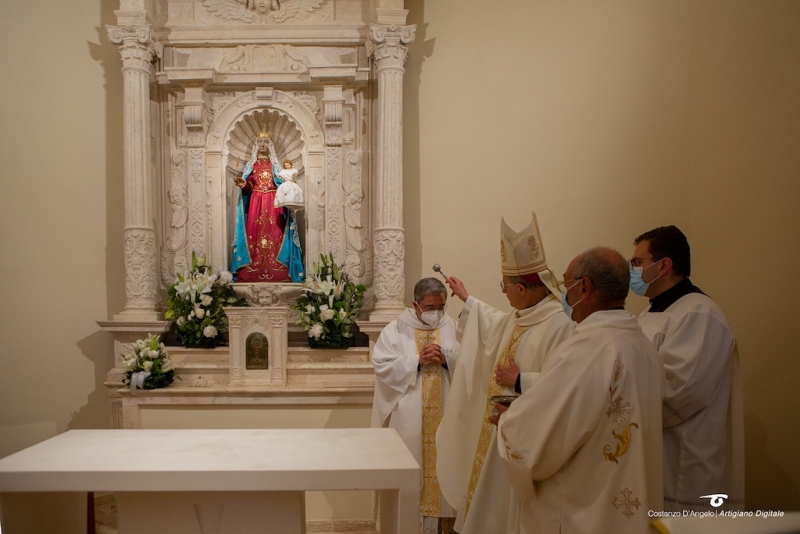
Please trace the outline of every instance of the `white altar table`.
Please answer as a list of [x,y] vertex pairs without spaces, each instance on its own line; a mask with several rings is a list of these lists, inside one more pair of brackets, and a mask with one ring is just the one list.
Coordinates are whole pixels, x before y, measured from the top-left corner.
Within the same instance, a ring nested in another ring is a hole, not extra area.
[[[25,534],[32,531],[12,508],[36,509],[37,495],[73,498],[78,492],[113,491],[117,497],[119,534],[159,533],[192,534],[305,533],[304,491],[311,490],[377,490],[380,495],[380,530],[382,534],[417,534],[419,527],[420,468],[394,429],[296,429],[292,430],[73,430],[0,460],[0,504],[5,522],[3,534]],[[76,531],[63,524],[55,532]],[[40,522],[35,534],[44,534]]]

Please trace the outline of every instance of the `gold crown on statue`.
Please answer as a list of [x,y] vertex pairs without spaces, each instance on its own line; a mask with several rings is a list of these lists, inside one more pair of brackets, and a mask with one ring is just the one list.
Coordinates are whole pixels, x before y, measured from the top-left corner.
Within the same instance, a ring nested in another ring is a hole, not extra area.
[[272,133],[268,131],[265,128],[258,132],[256,137],[259,138],[266,138],[272,140],[273,138]]

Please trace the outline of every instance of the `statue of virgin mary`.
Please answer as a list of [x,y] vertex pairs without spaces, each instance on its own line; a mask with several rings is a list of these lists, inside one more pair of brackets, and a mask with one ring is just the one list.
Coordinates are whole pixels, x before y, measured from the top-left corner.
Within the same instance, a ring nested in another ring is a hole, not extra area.
[[275,207],[275,197],[278,186],[283,182],[278,173],[280,169],[270,134],[262,130],[254,140],[252,155],[245,167],[242,176],[235,181],[239,188],[237,205],[235,230],[230,271],[236,275],[236,282],[303,282],[305,277],[295,212],[284,207]]

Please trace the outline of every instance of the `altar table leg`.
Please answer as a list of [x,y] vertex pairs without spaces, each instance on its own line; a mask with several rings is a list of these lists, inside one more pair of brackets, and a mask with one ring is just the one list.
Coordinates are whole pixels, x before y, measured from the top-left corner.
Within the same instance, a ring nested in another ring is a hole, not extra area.
[[182,534],[262,534],[266,532],[285,534],[305,534],[305,492],[116,492],[119,534],[154,534],[159,533]]
[[87,492],[23,492],[19,493],[0,493],[0,520],[2,524],[2,534],[87,534]]
[[419,485],[412,484],[410,488],[398,490],[381,490],[379,498],[380,514],[380,534],[418,534],[420,529],[419,525],[420,497]]

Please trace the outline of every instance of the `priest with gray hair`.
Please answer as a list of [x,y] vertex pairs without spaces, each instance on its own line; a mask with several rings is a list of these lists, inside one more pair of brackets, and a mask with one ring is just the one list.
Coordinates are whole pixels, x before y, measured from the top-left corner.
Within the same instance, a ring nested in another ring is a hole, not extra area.
[[394,427],[422,469],[420,510],[421,532],[425,534],[435,534],[448,531],[454,521],[440,518],[454,518],[455,511],[442,495],[436,473],[437,452],[435,443],[436,431],[440,423],[459,346],[455,338],[456,324],[445,312],[447,293],[445,286],[436,278],[424,278],[415,284],[413,307],[405,310],[384,328],[372,352],[372,357],[376,378],[371,427]]

